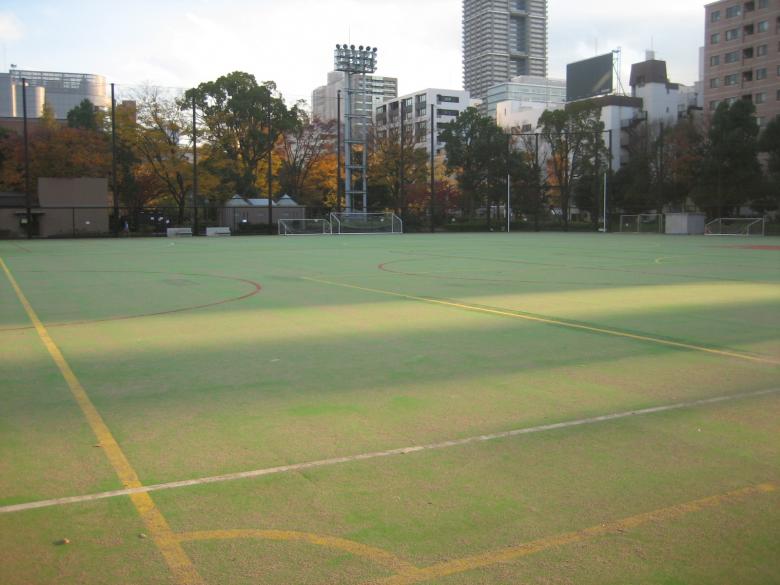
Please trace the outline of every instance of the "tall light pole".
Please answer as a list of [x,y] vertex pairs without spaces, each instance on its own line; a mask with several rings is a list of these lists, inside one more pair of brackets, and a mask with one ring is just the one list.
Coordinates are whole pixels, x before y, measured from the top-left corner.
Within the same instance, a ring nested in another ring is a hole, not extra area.
[[430,224],[431,233],[435,233],[435,165],[436,121],[435,112],[436,108],[435,104],[431,104],[431,117],[430,122],[431,126],[430,133],[430,187],[431,199],[430,204],[431,226]]
[[24,146],[25,189],[26,201],[26,209],[27,235],[28,239],[32,238],[32,209],[30,182],[29,159],[29,149],[27,103],[26,94],[27,82],[26,78],[22,78],[23,124]]
[[341,171],[342,161],[342,136],[341,138],[342,130],[341,109],[342,93],[340,89],[337,92],[337,203],[336,208],[338,213],[342,211],[342,175]]
[[[344,150],[345,162],[345,187],[346,209],[348,213],[353,212],[356,199],[362,199],[363,213],[367,212],[368,129],[372,119],[371,102],[365,98],[367,84],[364,75],[376,72],[377,65],[377,48],[343,44],[345,45],[336,45],[334,69],[345,73],[346,82],[345,103]],[[362,95],[363,113],[357,112],[355,106],[356,98]],[[355,84],[355,76],[361,77],[362,83]],[[367,107],[369,112],[365,113]]]
[[111,137],[112,143],[112,180],[113,202],[114,228],[114,232],[117,237],[120,233],[119,214],[119,201],[118,190],[117,167],[116,132],[116,111],[115,88],[115,84],[111,82],[111,119],[112,133]]
[[199,221],[198,218],[198,163],[197,138],[197,121],[196,98],[195,93],[193,93],[192,100],[192,117],[193,163],[193,187],[192,191],[193,207],[193,227],[194,235],[198,234]]

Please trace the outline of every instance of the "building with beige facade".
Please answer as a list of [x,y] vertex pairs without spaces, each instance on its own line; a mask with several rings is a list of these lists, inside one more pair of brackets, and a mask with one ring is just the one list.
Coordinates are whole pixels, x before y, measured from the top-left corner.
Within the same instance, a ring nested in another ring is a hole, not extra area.
[[763,127],[772,119],[780,114],[780,0],[723,0],[706,5],[705,43],[703,65],[704,110],[714,111],[721,102],[731,103],[740,99],[750,100],[756,105],[758,123]]

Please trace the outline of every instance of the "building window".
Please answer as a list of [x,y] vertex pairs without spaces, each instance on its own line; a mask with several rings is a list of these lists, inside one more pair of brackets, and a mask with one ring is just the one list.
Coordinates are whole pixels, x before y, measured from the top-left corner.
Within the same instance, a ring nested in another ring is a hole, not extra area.
[[756,121],[759,128],[763,128],[765,126],[766,120],[764,117],[756,117]]
[[720,63],[720,55],[714,55],[716,56],[711,56],[710,61],[710,66],[713,67],[718,66]]
[[737,51],[733,51],[725,54],[725,62],[728,63],[734,63],[739,61],[739,55]]
[[765,45],[759,45],[756,49],[756,55],[759,57],[764,56],[768,54],[768,45],[764,44]]
[[777,90],[776,100],[779,101],[780,101],[780,89]]
[[711,13],[711,22],[716,22],[720,21],[721,17],[721,12],[718,10],[716,10]]
[[744,3],[744,9],[745,13],[754,11],[755,9],[755,2],[752,0]]
[[736,97],[729,97],[731,98],[727,98],[725,101],[726,104],[731,105],[735,104],[738,100],[738,98]]
[[767,8],[768,4],[768,0],[758,0],[758,8],[760,9]]
[[726,11],[726,18],[731,18],[742,15],[741,14],[741,7],[737,5],[738,6],[732,6],[727,8]]
[[711,44],[714,45],[720,43],[720,33],[715,33],[711,35]]
[[737,74],[732,74],[725,76],[724,83],[726,86],[730,86],[738,84],[737,83]]
[[725,40],[728,41],[734,40],[738,38],[739,38],[739,29],[734,28],[736,29],[730,29],[726,31],[725,36]]
[[769,22],[766,20],[762,21],[760,21],[757,26],[757,29],[759,33],[768,32],[769,28]]
[[718,100],[714,100],[710,102],[710,110],[714,111],[715,110],[716,110],[720,102]]
[[767,78],[767,69],[765,68],[761,68],[756,70],[756,72],[755,76],[756,80],[762,80]]
[[714,78],[710,79],[710,88],[716,88],[720,87],[720,78]]
[[752,59],[754,55],[754,51],[753,47],[748,47],[743,50],[743,59]]
[[755,94],[754,101],[755,104],[762,104],[766,102],[766,92],[762,92],[760,93]]

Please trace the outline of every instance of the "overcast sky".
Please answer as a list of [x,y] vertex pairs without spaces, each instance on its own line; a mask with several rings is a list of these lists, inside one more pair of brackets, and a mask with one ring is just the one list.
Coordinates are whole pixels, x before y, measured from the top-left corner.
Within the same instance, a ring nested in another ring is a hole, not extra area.
[[[324,84],[327,72],[332,69],[332,49],[338,41],[379,46],[380,65],[377,74],[398,77],[402,94],[429,87],[462,88],[461,25],[461,0],[136,0],[132,2],[106,2],[102,0],[3,0],[0,4],[0,66],[6,72],[11,63],[25,69],[97,73],[122,86],[148,83],[174,87],[189,87],[238,69],[255,74],[258,80],[274,80],[288,101],[310,98],[313,87]],[[549,57],[551,77],[564,77],[566,63],[622,47],[624,73],[653,45],[659,58],[668,62],[671,81],[690,84],[698,78],[698,49],[703,40],[704,10],[701,0],[654,0],[650,1],[600,0],[549,0]]]

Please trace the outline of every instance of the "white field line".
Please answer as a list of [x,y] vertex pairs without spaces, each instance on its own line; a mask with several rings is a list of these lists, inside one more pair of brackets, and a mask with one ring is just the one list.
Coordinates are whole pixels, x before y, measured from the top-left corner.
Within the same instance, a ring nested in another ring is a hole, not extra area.
[[138,494],[254,478],[368,460],[450,448],[499,440],[524,435],[588,425],[641,416],[760,397],[780,393],[780,388],[772,388],[759,391],[711,398],[666,405],[538,426],[441,442],[315,461],[227,474],[103,492],[91,494],[37,501],[0,507],[0,514],[17,512]]

